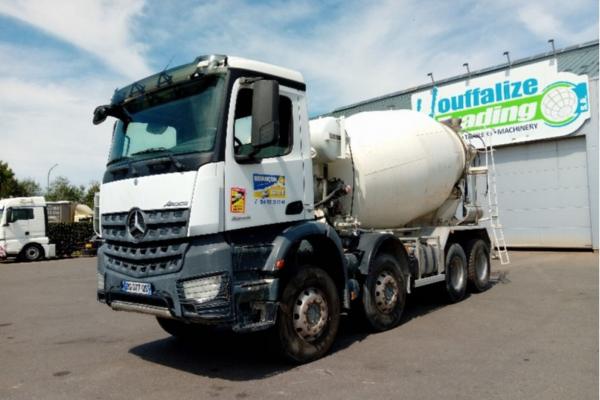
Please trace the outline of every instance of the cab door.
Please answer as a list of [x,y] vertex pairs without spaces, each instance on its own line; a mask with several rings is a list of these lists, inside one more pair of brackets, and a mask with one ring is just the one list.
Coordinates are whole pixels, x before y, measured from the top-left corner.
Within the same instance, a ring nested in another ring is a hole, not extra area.
[[242,84],[242,77],[234,83],[230,104],[227,131],[225,159],[225,230],[231,230],[269,224],[283,223],[307,218],[304,203],[305,169],[302,151],[303,144],[300,132],[300,109],[299,104],[301,93],[296,90],[279,85],[279,136],[275,143],[258,150],[251,145],[252,112],[253,106],[253,84]]
[[31,207],[12,207],[7,210],[7,224],[9,225],[4,227],[5,237],[7,249],[7,253],[16,253],[20,252],[22,247],[30,240],[30,222],[34,217],[34,209]]

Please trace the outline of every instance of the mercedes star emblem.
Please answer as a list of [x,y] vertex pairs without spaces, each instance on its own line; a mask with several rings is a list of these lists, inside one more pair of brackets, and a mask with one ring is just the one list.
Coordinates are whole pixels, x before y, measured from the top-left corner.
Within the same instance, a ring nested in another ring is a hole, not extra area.
[[144,237],[147,229],[143,212],[139,209],[132,209],[129,214],[127,221],[127,227],[130,234],[133,238],[138,240]]

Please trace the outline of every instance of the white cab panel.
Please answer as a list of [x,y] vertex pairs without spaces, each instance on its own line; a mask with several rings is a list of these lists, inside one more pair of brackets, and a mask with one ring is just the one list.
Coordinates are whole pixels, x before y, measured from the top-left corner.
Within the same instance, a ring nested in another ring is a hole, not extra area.
[[223,188],[224,182],[224,162],[205,164],[198,170],[191,207],[188,235],[193,236],[216,233],[223,230],[223,214],[224,192]]
[[135,207],[145,210],[153,210],[166,208],[168,202],[179,204],[176,208],[188,208],[192,201],[192,196],[196,179],[197,171],[186,171],[127,179],[103,184],[101,188],[101,213],[126,212]]

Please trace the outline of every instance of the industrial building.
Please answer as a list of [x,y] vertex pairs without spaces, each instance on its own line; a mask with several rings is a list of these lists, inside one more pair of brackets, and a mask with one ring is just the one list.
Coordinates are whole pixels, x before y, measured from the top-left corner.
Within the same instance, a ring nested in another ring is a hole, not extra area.
[[527,58],[511,61],[508,53],[505,64],[470,72],[466,63],[466,74],[437,81],[424,85],[392,93],[336,109],[328,115],[347,116],[364,111],[399,109],[413,109],[427,113],[439,120],[455,117],[462,118],[465,130],[474,136],[470,141],[478,147],[478,136],[494,146],[494,152],[499,218],[508,247],[571,248],[598,249],[599,132],[598,111],[599,44],[597,40],[555,51],[553,42],[550,51]]

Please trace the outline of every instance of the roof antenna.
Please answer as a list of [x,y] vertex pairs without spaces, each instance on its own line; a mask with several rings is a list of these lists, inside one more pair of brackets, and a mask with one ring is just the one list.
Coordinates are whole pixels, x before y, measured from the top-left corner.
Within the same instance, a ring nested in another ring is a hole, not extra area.
[[556,52],[555,43],[554,39],[549,39],[548,42],[551,46],[553,58],[550,60],[550,65],[554,65],[556,62]]
[[170,59],[167,64],[164,68],[163,71],[166,71],[170,65],[173,60],[175,56],[174,54]]
[[167,74],[167,69],[170,65],[174,58],[174,54],[161,72],[158,77],[157,83],[157,87],[159,88],[166,85],[171,85],[172,83],[172,75]]

